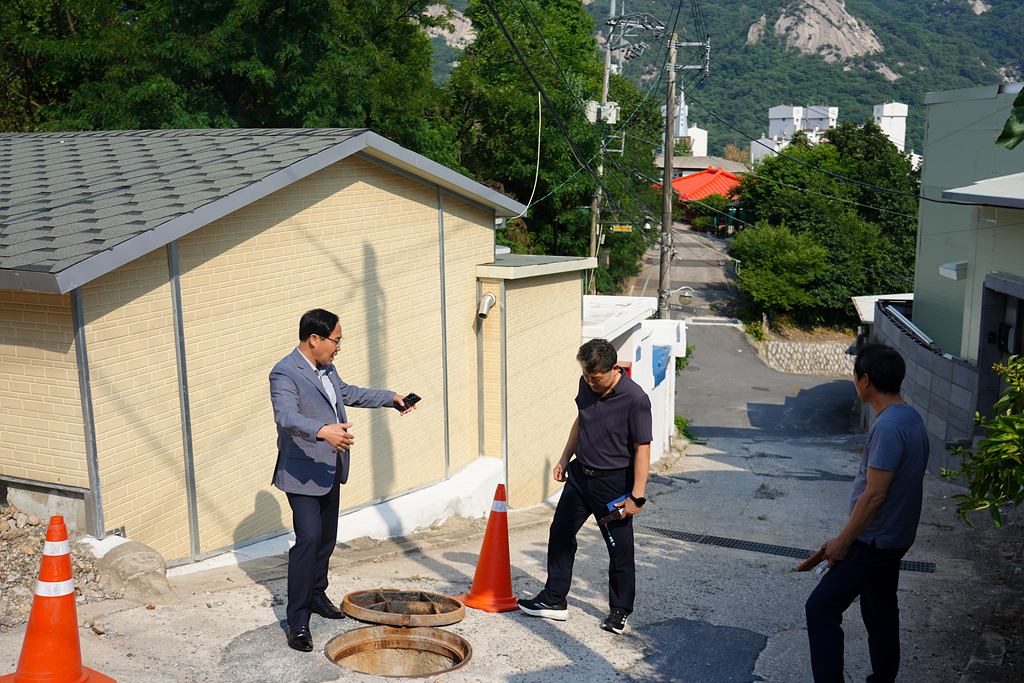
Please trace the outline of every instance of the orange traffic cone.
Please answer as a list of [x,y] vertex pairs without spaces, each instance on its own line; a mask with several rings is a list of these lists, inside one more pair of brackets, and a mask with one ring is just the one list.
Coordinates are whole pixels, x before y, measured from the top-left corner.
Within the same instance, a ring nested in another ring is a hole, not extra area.
[[66,526],[62,516],[52,516],[48,527],[39,578],[16,673],[0,677],[0,683],[117,683],[111,678],[84,667],[82,663],[70,552]]
[[518,607],[511,585],[511,573],[508,537],[507,505],[505,487],[499,483],[496,490],[473,583],[469,592],[464,595],[456,597],[466,605],[484,611],[495,612],[515,611]]

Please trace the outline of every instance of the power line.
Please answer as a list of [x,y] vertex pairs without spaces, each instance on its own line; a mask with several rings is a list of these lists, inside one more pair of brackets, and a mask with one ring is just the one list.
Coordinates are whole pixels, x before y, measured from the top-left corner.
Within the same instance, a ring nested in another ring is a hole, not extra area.
[[850,204],[859,207],[907,218],[918,219],[916,215],[906,214],[849,200],[844,199],[812,190],[787,183],[762,175],[758,175],[756,180],[764,180],[807,193],[813,194],[840,202]]
[[522,53],[509,32],[493,4],[492,0],[484,0],[502,33],[504,34],[517,58],[543,99],[545,104],[551,112],[556,124],[569,145],[578,162],[583,166],[595,181],[610,198],[615,199],[606,189],[600,178],[592,168],[572,137],[557,110],[551,102],[539,81],[527,63]]
[[[920,194],[887,188],[863,181],[850,178],[821,168],[779,151],[771,150],[776,154],[808,168],[815,170],[842,181],[888,193],[941,204],[965,206],[990,205],[979,202],[973,203],[933,199]],[[709,114],[726,126],[756,143],[768,147],[726,121],[693,96],[687,93],[690,99],[698,104]]]

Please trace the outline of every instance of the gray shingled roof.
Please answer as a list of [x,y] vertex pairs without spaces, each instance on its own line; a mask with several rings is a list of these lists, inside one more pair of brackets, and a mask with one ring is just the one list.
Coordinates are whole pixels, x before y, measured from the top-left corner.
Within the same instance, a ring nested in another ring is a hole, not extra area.
[[311,129],[273,130],[203,129],[187,130],[118,131],[0,135],[0,288],[66,292],[92,279],[351,154],[359,154],[420,179],[452,189],[495,210],[497,215],[515,215],[520,206],[511,200],[371,132],[359,129]]

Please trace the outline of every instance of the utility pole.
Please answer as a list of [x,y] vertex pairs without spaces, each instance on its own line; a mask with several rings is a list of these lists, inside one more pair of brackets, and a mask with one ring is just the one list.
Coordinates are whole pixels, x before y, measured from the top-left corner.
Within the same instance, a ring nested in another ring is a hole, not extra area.
[[[604,130],[605,110],[608,101],[609,81],[609,75],[611,62],[612,40],[615,31],[612,30],[607,41],[601,100],[601,105],[599,110],[598,125],[601,132],[601,156],[597,168],[597,174],[599,178],[603,176]],[[597,257],[601,244],[602,235],[600,217],[602,191],[600,185],[595,190],[591,214],[591,235],[589,256]],[[589,289],[589,294],[596,294],[596,269],[591,274]]]
[[[670,268],[672,257],[671,239],[672,213],[674,194],[672,185],[673,173],[675,110],[675,70],[701,70],[707,75],[710,58],[710,35],[704,43],[692,42],[677,42],[674,32],[669,43],[669,62],[666,67],[669,72],[667,89],[665,143],[663,182],[663,199],[659,287],[658,319],[670,319],[670,309],[669,298],[671,293]],[[676,66],[676,47],[704,47],[704,64]]]
[[671,250],[671,237],[673,197],[674,125],[676,46],[676,36],[674,32],[670,37],[669,50],[668,77],[666,111],[666,120],[664,154],[662,221],[660,256],[660,270],[658,296],[658,319],[670,319],[669,303]]

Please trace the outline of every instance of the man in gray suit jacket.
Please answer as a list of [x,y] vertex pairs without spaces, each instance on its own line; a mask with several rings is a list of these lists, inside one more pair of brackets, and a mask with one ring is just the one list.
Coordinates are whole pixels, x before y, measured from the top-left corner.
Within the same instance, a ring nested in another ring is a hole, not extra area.
[[340,485],[347,482],[354,436],[348,430],[346,406],[373,408],[388,406],[400,407],[403,415],[411,409],[398,394],[385,390],[364,389],[344,383],[332,363],[340,348],[342,333],[338,316],[322,309],[313,309],[302,315],[299,327],[299,345],[270,372],[270,390],[278,436],[278,456],[272,484],[286,493],[292,512],[296,542],[289,552],[287,587],[287,638],[289,646],[300,651],[312,651],[312,640],[308,625],[312,611],[328,618],[341,618],[345,615],[327,597],[329,559],[336,545],[340,494]]

